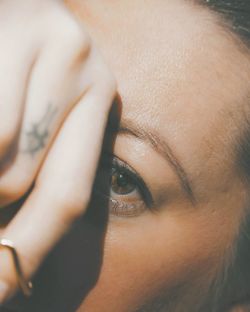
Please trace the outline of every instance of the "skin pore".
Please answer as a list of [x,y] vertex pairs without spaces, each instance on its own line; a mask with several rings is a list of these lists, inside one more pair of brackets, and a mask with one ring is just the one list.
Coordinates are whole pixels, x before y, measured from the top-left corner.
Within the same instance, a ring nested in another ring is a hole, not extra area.
[[[225,276],[232,261],[240,228],[247,212],[246,203],[248,189],[242,181],[236,166],[234,145],[240,133],[239,128],[242,118],[242,113],[249,89],[249,60],[230,35],[217,24],[217,18],[207,10],[190,1],[178,0],[117,1],[71,0],[69,4],[88,29],[117,78],[121,109],[121,125],[113,146],[114,161],[112,175],[111,201],[100,203],[89,209],[106,211],[104,207],[108,205],[109,214],[102,223],[90,224],[87,217],[84,222],[82,245],[81,281],[81,289],[73,285],[73,290],[64,286],[65,300],[79,306],[78,311],[101,312],[169,311],[173,312],[224,311],[231,304],[241,299],[236,290],[233,297],[221,298],[216,286]],[[77,256],[67,244],[63,245],[53,255],[53,264],[59,267],[58,272],[65,273],[61,256],[69,254]],[[139,174],[138,184],[143,180],[142,186],[133,187],[134,180],[126,176],[128,170]],[[34,311],[46,310],[37,296],[31,305]],[[51,296],[50,305],[56,304],[56,293],[45,292],[45,296]],[[145,198],[149,191],[153,202],[149,204]],[[93,253],[98,260],[94,264]],[[92,270],[97,275],[91,278]]]

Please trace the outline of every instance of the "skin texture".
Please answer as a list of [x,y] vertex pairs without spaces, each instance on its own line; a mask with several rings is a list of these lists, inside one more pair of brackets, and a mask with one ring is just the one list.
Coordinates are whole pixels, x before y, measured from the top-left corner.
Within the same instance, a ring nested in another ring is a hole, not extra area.
[[[142,129],[146,132],[158,133],[168,144],[186,172],[196,200],[191,200],[183,188],[179,178],[172,166],[145,140],[123,132],[114,139],[113,152],[137,171],[151,190],[155,204],[155,213],[148,209],[134,217],[107,215],[105,202],[89,206],[90,217],[86,216],[55,250],[38,277],[38,293],[30,304],[30,310],[43,311],[73,311],[104,312],[167,311],[176,312],[213,311],[213,304],[216,300],[214,284],[225,272],[233,257],[234,248],[241,225],[246,213],[247,188],[243,183],[235,165],[234,145],[239,134],[239,125],[243,117],[243,109],[249,86],[249,60],[243,53],[234,39],[217,25],[217,19],[209,11],[182,0],[115,1],[73,0],[68,3],[86,26],[116,76],[121,106],[121,120],[127,126]],[[235,290],[235,298],[227,298],[221,304],[227,306],[239,299]],[[104,211],[100,219],[91,216],[91,212]],[[122,201],[129,202],[138,200],[127,195]],[[66,273],[69,266],[72,272]]]

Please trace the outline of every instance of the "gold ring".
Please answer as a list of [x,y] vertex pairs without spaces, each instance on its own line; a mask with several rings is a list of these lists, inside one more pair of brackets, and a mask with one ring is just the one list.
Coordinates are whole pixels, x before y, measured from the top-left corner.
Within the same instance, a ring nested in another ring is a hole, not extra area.
[[8,249],[11,253],[13,260],[15,268],[17,278],[19,286],[23,294],[27,297],[31,296],[32,292],[33,285],[32,284],[30,281],[27,282],[24,277],[21,267],[17,251],[16,250],[13,243],[10,240],[3,238],[1,239],[0,240],[0,248],[2,247]]

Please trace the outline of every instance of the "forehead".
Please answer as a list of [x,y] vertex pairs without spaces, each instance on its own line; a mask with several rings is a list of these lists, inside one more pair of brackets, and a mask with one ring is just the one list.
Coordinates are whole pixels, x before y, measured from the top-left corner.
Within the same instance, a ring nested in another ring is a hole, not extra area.
[[191,1],[177,0],[137,1],[108,1],[98,2],[91,0],[85,2],[83,8],[84,20],[116,75],[123,104],[123,118],[136,120],[141,126],[155,128],[166,138],[175,149],[183,164],[199,175],[204,168],[204,161],[207,167],[216,168],[217,163],[231,165],[230,150],[232,133],[237,132],[238,113],[246,95],[249,82],[248,70],[241,70],[246,67],[247,62],[229,35],[218,26],[216,19],[209,11],[196,5]]
[[[115,73],[118,81],[119,91],[124,101],[124,114],[134,113],[138,109],[141,113],[150,111],[159,112],[163,119],[170,117],[170,113],[182,112],[188,118],[193,109],[207,113],[206,109],[212,112],[221,109],[230,109],[233,103],[238,100],[240,95],[246,92],[247,82],[247,75],[241,72],[244,65],[243,58],[230,38],[216,24],[216,18],[207,10],[196,5],[191,1],[178,0],[118,1],[79,1],[82,5],[83,18]],[[162,112],[167,110],[168,114],[163,116]],[[232,88],[238,92],[229,92]],[[206,97],[210,98],[209,103]]]

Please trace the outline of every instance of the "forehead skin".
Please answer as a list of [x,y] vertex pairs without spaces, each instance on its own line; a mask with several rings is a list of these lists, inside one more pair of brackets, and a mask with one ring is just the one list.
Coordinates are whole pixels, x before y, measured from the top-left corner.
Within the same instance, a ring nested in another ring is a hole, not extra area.
[[[99,280],[82,305],[83,311],[112,311],[128,312],[164,288],[170,297],[182,298],[182,303],[193,306],[201,298],[196,298],[197,290],[201,294],[222,261],[228,247],[232,246],[243,214],[244,198],[244,188],[237,176],[234,162],[233,143],[239,132],[239,124],[242,117],[240,110],[247,96],[249,81],[249,62],[230,37],[216,24],[216,18],[199,6],[181,0],[113,1],[85,0],[70,0],[71,4],[90,32],[117,78],[119,91],[122,101],[122,118],[134,121],[144,128],[148,127],[157,131],[167,140],[188,174],[199,203],[195,208],[182,197],[168,205],[162,213],[155,216],[148,214],[141,217],[110,222],[105,239],[105,252]],[[148,180],[175,180],[174,176],[151,151],[146,163],[140,158],[147,152],[141,152],[139,147],[123,138],[118,139],[114,150],[130,162],[138,164],[139,172],[144,170]],[[178,294],[178,286],[187,284],[189,291]],[[177,311],[185,311],[178,308],[179,300],[174,305]],[[166,177],[161,173],[164,169],[169,172]],[[189,295],[192,287],[195,296]],[[150,170],[151,165],[154,169],[153,176]]]
[[[196,5],[191,5],[190,1],[94,1],[77,1],[82,9],[82,17],[116,75],[123,104],[123,118],[136,120],[141,126],[147,124],[152,128],[158,129],[167,139],[174,148],[191,175],[203,175],[204,163],[208,166],[214,167],[214,161],[230,165],[233,158],[228,159],[228,154],[224,153],[225,148],[231,149],[232,143],[232,133],[238,126],[237,110],[246,100],[249,82],[249,61],[242,56],[233,42],[216,24],[216,18]],[[221,172],[215,169],[214,179],[210,180],[212,186],[217,187],[216,183]]]

